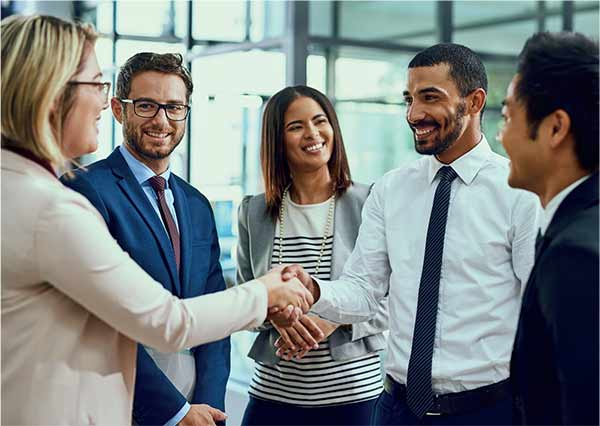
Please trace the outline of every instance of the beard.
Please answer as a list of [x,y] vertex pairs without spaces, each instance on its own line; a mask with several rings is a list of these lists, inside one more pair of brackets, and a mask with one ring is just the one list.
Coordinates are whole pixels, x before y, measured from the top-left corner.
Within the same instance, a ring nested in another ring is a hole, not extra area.
[[[417,139],[415,134],[414,136],[414,141],[415,149],[419,154],[428,155],[437,155],[442,153],[452,146],[461,134],[466,110],[466,104],[463,100],[458,106],[455,114],[451,115],[448,119],[447,123],[445,136],[441,136],[439,130],[431,146],[423,145]],[[436,125],[438,129],[441,129],[441,125],[437,122],[427,122]]]
[[[132,125],[125,119],[123,123],[123,133],[126,143],[132,148],[141,156],[150,159],[158,160],[168,158],[179,144],[183,138],[185,133],[184,129],[179,130],[175,129],[172,133],[171,137],[173,142],[168,147],[167,151],[154,148],[152,145],[145,145],[142,141],[144,135],[141,127],[135,127]],[[149,128],[144,130],[164,131],[164,129],[158,128]]]

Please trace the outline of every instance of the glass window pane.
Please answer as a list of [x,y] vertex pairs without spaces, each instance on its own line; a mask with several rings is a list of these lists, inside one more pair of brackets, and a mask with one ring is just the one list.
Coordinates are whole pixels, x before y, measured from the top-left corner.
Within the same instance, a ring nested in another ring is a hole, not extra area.
[[102,33],[113,33],[113,7],[114,3],[111,1],[102,1],[98,3],[96,15],[96,26],[98,31]]
[[407,72],[407,66],[414,54],[391,54],[387,52],[363,49],[340,49],[340,56],[336,62],[336,98],[345,100],[354,99],[377,99],[392,102],[402,102],[402,93],[405,88]]
[[172,2],[163,1],[159,2],[144,2],[120,1],[116,3],[117,9],[117,32],[121,34],[130,34],[150,36],[165,36],[172,35],[174,31],[174,21],[175,9]]
[[128,59],[135,54],[142,52],[169,53],[179,53],[185,56],[186,50],[184,45],[179,43],[150,42],[122,39],[117,41],[116,48],[116,64],[118,68]]
[[[219,95],[208,97],[195,97],[193,109],[194,115],[191,123],[194,142],[192,146],[192,165],[191,182],[201,188],[220,186],[224,187],[233,185],[242,187],[248,177],[248,171],[245,163],[247,154],[252,160],[250,163],[252,183],[249,189],[253,191],[257,189],[256,180],[260,178],[260,164],[258,158],[258,148],[260,113],[262,98],[254,96]],[[248,148],[252,152],[244,153]]]
[[598,11],[592,11],[590,12],[576,12],[574,18],[574,30],[582,33],[592,38],[597,41],[599,40],[599,30],[600,24]]
[[333,3],[331,0],[325,0],[323,1],[313,1],[309,3],[309,34],[316,36],[321,36],[328,37],[333,35],[332,33]]
[[340,36],[346,38],[354,38],[370,40],[393,41],[403,43],[412,44],[416,41],[427,46],[435,43],[436,37],[436,1],[344,1],[339,3],[340,11]]
[[497,62],[485,61],[484,64],[486,69],[488,80],[487,107],[501,109],[501,105],[506,95],[506,90],[516,71],[516,63],[508,62]]
[[240,1],[195,1],[192,3],[193,11],[193,19],[192,34],[195,39],[230,41],[243,41],[246,36],[246,26],[247,6],[246,2]]
[[522,48],[525,42],[531,35],[537,31],[537,22],[533,20],[515,22],[511,24],[497,25],[489,27],[483,27],[465,30],[457,30],[454,34],[454,42],[465,45],[476,51],[501,54],[512,54],[517,55]]
[[188,8],[192,6],[190,6],[190,2],[178,0],[174,2],[175,12],[175,36],[183,39],[187,36],[188,28]]
[[282,36],[284,32],[286,17],[286,2],[276,1],[254,1],[250,2],[251,14],[250,40],[254,41],[259,41],[263,39],[274,38]]
[[374,104],[353,102],[337,102],[336,109],[340,122],[353,180],[363,183],[369,183],[373,182],[390,170],[420,157],[415,151],[412,133],[405,120],[406,108],[402,106]]
[[322,92],[322,93],[326,93],[326,61],[325,57],[318,55],[309,55],[307,59],[307,82],[308,86],[312,87]]
[[555,32],[562,31],[563,26],[563,22],[562,15],[557,15],[553,16],[547,16],[545,20],[545,30],[548,31]]
[[517,2],[509,1],[458,1],[453,3],[453,15],[454,25],[457,26],[484,21],[490,21],[500,18],[505,18],[526,13],[531,13],[533,19],[537,10],[536,2],[531,0]]
[[508,157],[501,143],[497,139],[496,137],[503,124],[503,120],[499,109],[495,109],[487,110],[486,108],[483,124],[483,131],[490,146],[493,151],[505,157]]
[[113,43],[112,39],[105,37],[99,37],[96,42],[95,47],[96,54],[99,62],[100,67],[104,75],[104,77],[107,81],[111,81],[114,72],[113,55]]
[[281,52],[253,50],[246,52],[238,52],[213,56],[201,57],[193,61],[194,83],[196,88],[194,92],[210,95],[222,93],[239,94],[269,95],[285,87],[285,57]]

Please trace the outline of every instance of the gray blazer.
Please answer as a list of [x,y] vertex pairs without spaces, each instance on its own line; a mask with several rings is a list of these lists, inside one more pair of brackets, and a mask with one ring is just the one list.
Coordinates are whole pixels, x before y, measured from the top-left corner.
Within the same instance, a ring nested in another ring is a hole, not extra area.
[[[253,196],[245,196],[239,208],[239,237],[237,253],[237,283],[243,283],[265,274],[270,269],[275,231],[275,223],[267,213],[264,194]],[[336,279],[341,275],[345,261],[353,250],[361,221],[362,207],[370,191],[370,186],[354,183],[336,202],[334,225],[334,235],[331,274],[331,279]],[[340,326],[329,338],[331,354],[334,360],[346,360],[384,349],[386,342],[382,332],[388,328],[387,295],[380,303],[379,311],[368,321],[352,325],[351,330]],[[262,327],[258,328],[259,334],[248,355],[253,359],[270,365],[277,364],[280,358],[275,355],[276,350],[274,344],[279,335],[269,322]]]

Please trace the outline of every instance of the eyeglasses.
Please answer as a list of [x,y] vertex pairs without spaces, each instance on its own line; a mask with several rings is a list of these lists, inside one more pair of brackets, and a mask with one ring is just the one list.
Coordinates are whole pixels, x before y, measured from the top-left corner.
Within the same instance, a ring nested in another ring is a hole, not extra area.
[[111,84],[110,82],[100,82],[80,81],[68,81],[68,84],[75,85],[89,85],[96,86],[96,87],[101,94],[102,92],[104,103],[108,102]]
[[144,99],[138,99],[134,100],[126,99],[118,99],[123,103],[133,104],[134,108],[134,113],[138,116],[144,118],[154,118],[162,108],[164,109],[168,119],[174,121],[182,121],[186,119],[191,108],[189,105],[179,104],[162,104],[152,101]]

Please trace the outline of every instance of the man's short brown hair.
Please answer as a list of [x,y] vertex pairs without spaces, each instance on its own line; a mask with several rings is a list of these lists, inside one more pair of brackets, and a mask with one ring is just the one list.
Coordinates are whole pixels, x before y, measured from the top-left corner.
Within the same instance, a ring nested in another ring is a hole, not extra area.
[[193,85],[191,76],[189,70],[183,65],[183,58],[181,54],[170,54],[172,53],[161,54],[149,52],[143,52],[135,55],[128,59],[124,65],[122,66],[118,75],[116,87],[116,98],[124,99],[129,96],[132,81],[136,74],[147,71],[154,71],[169,74],[173,74],[181,77],[186,87],[186,99],[188,102],[193,90]]

